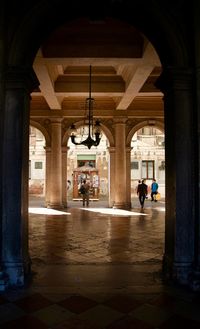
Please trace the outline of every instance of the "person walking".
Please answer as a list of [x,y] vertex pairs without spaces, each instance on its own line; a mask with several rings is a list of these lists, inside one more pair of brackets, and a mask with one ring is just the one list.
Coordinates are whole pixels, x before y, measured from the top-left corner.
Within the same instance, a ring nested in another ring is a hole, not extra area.
[[144,206],[144,202],[148,193],[147,187],[148,188],[146,184],[145,185],[145,181],[143,178],[142,183],[139,183],[137,189],[137,194],[139,198],[139,201],[142,209]]
[[156,183],[156,179],[153,179],[151,186],[151,201],[153,201],[157,202],[156,197],[157,192],[158,194],[158,186],[159,188],[157,181]]
[[80,188],[80,192],[82,196],[83,206],[85,206],[85,203],[88,207],[89,205],[89,191],[90,187],[89,182],[88,184],[84,178],[83,183]]
[[141,181],[141,180],[138,180],[138,184],[135,188],[135,191],[137,195],[138,187],[139,184],[143,183]]

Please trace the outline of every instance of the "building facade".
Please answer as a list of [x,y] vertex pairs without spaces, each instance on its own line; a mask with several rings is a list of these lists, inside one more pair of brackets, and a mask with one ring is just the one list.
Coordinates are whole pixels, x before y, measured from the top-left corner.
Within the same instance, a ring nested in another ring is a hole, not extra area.
[[[109,167],[110,169],[109,145],[106,136],[102,134],[100,143],[98,147],[94,147],[90,150],[85,146],[78,146],[69,141],[67,146],[68,148],[68,158],[66,171],[67,173],[67,180],[66,182],[67,188],[66,192],[67,200],[80,200],[81,196],[77,191],[82,180],[86,178],[90,182],[91,188],[99,190],[96,193],[91,190],[91,200],[104,200],[109,201],[110,189],[109,179],[110,175]],[[159,191],[164,199],[165,195],[165,163],[164,140],[164,135],[162,131],[151,126],[146,126],[135,133],[131,141],[130,166],[131,176],[130,174],[131,184],[131,199],[137,196],[136,191],[138,180],[145,179],[149,187],[149,195],[152,179],[156,178],[159,185]],[[29,144],[29,195],[40,196],[45,197],[46,193],[45,183],[46,171],[45,173],[46,162],[45,138],[37,128],[30,127]],[[87,133],[82,134],[80,130],[80,134],[85,140]],[[78,181],[76,175],[78,172],[80,178]],[[91,171],[91,178],[87,171]],[[85,176],[85,171],[88,174]]]

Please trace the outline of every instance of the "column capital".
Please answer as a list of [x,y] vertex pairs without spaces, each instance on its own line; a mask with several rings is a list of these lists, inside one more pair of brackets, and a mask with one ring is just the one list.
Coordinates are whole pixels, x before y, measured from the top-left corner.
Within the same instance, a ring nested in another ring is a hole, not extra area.
[[32,68],[28,68],[16,66],[17,67],[13,66],[12,67],[8,67],[8,68],[5,74],[5,81],[6,89],[24,89],[28,91],[30,93],[39,86],[39,82],[35,73]]
[[61,124],[62,122],[62,118],[58,117],[54,118],[51,118],[50,120],[51,124],[56,124],[54,123],[58,124]]
[[66,146],[63,146],[61,147],[62,153],[67,153],[69,151],[70,147]]
[[47,152],[51,152],[51,147],[47,146],[44,146],[45,151]]
[[134,147],[128,147],[130,146],[126,147],[126,152],[128,153],[129,151],[130,153],[133,148]]
[[127,120],[127,118],[125,117],[116,117],[112,119],[114,120],[113,121],[114,125],[117,124],[125,124]]
[[168,92],[172,90],[190,90],[192,87],[194,71],[192,68],[188,67],[168,67],[163,70],[163,71],[160,76],[157,80],[155,84],[157,88],[161,90],[164,93]]
[[115,147],[107,147],[107,148],[109,152],[109,153],[113,153],[117,150],[116,149]]

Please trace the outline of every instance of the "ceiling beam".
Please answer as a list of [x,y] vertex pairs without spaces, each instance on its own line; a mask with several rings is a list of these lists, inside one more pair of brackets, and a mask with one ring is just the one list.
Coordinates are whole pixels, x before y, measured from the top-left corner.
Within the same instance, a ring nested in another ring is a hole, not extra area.
[[144,54],[141,60],[132,72],[132,78],[128,77],[127,81],[127,86],[124,95],[118,104],[116,109],[119,110],[126,110],[138,94],[140,90],[151,73],[155,66],[160,65],[160,62],[158,57],[154,49],[150,43],[148,43],[145,49]]
[[55,109],[59,110],[61,109],[61,105],[58,99],[55,94],[54,90],[54,86],[49,74],[47,67],[44,62],[39,64],[34,64],[34,70],[40,83],[40,89],[42,94],[46,100],[50,108],[51,109]]

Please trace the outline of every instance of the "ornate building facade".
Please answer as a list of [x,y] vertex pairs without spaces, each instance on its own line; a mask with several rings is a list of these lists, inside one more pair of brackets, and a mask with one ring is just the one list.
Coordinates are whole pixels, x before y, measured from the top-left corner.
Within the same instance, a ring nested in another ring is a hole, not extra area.
[[[109,201],[110,189],[109,179],[110,175],[109,168],[110,168],[109,145],[106,137],[103,133],[99,146],[89,150],[86,146],[75,146],[70,140],[68,144],[67,179],[67,187],[66,194],[68,200],[79,200],[82,198],[78,193],[78,186],[82,180],[76,181],[75,175],[79,172],[80,179],[86,178],[84,172],[89,170],[92,174],[96,168],[95,174],[96,178],[89,175],[88,180],[92,188],[98,188],[98,193],[91,192],[91,200],[105,200]],[[141,129],[134,134],[131,143],[131,152],[130,157],[131,165],[130,167],[131,173],[130,177],[131,181],[131,199],[136,196],[136,189],[139,179],[145,179],[149,186],[149,190],[153,178],[156,178],[159,185],[159,190],[163,198],[165,197],[165,163],[164,140],[164,133],[152,126],[148,126]],[[29,158],[29,194],[32,195],[45,197],[46,193],[45,183],[46,171],[46,163],[45,138],[37,128],[30,127]],[[83,137],[87,138],[87,132]]]

